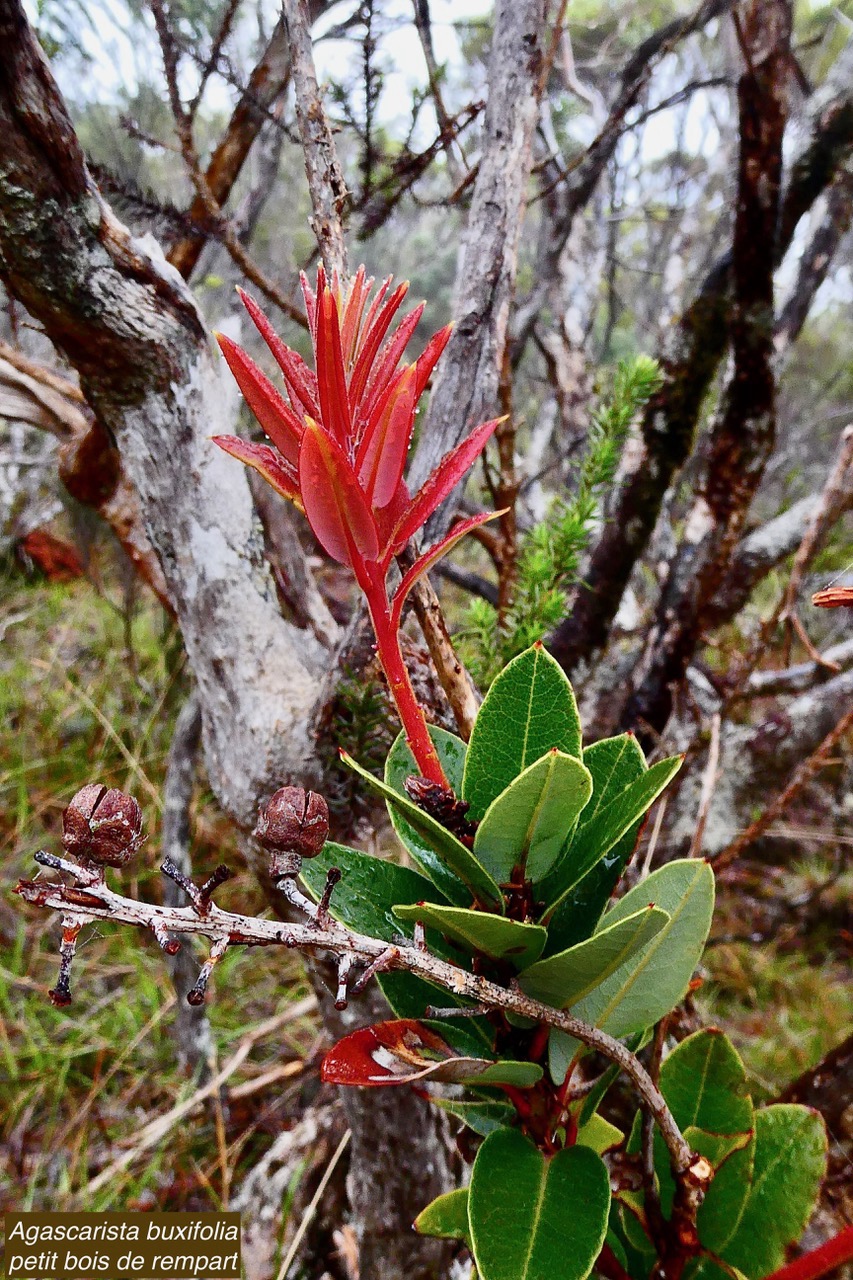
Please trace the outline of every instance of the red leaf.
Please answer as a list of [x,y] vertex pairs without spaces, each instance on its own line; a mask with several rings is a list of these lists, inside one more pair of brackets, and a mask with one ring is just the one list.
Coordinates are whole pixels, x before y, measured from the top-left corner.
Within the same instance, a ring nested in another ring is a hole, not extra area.
[[316,345],[315,351],[321,420],[328,433],[336,438],[340,444],[346,447],[352,436],[352,425],[342,351],[338,308],[331,290],[325,288],[318,298]]
[[303,511],[304,509],[299,491],[295,469],[274,449],[268,445],[252,443],[235,436],[225,435],[213,437],[213,442],[226,452],[258,472],[277,491]]
[[305,302],[309,327],[312,337],[316,335],[317,296],[324,289],[326,282],[325,272],[322,263],[318,266],[318,274],[317,295],[312,288],[305,272],[300,272],[300,282]]
[[385,507],[374,506],[374,515],[380,535],[380,545],[387,549],[382,553],[381,561],[389,565],[392,554],[390,548],[390,540],[392,533],[403,514],[410,504],[410,495],[405,482],[401,480],[396,491],[391,500]]
[[217,339],[223,355],[249,406],[264,430],[285,458],[295,464],[298,456],[299,445],[304,427],[280,393],[241,347],[222,334],[218,334]]
[[299,354],[291,349],[278,337],[269,321],[257,303],[239,287],[238,293],[253,322],[266,343],[284,375],[285,383],[294,408],[301,406],[304,412],[315,418],[319,416],[319,406],[316,376]]
[[414,425],[415,399],[415,366],[408,366],[396,381],[375,421],[371,423],[360,444],[356,463],[360,483],[371,505],[380,508],[387,506],[396,493],[403,474]]
[[392,625],[397,627],[404,602],[415,583],[437,563],[457,542],[474,529],[504,514],[507,509],[499,511],[483,513],[465,520],[456,525],[446,537],[435,544],[420,556],[404,575],[393,596],[391,613]]
[[377,526],[344,449],[312,419],[307,419],[299,459],[299,480],[305,512],[317,539],[332,558],[357,570],[361,562],[377,560],[379,544]]
[[[407,1083],[420,1077],[424,1065],[433,1065],[437,1054],[443,1058],[453,1054],[446,1043],[426,1026],[414,1020],[406,1019],[380,1023],[348,1035],[330,1050],[322,1062],[321,1079],[329,1083],[370,1086]],[[432,1061],[425,1064],[424,1051],[431,1055]]]
[[363,412],[369,415],[378,403],[393,375],[408,343],[423,313],[425,305],[422,303],[405,317],[388,341],[374,364],[368,380],[364,396]]
[[[350,381],[350,393],[351,403],[354,408],[358,407],[363,396],[368,379],[381,344],[395,313],[399,308],[409,288],[407,280],[397,287],[379,311],[377,305],[390,284],[390,278],[382,286],[369,312],[365,323],[359,352]],[[379,312],[374,318],[374,309]]]
[[424,1024],[410,1018],[383,1022],[348,1035],[330,1050],[320,1067],[323,1082],[371,1087],[407,1084],[429,1078],[436,1081],[459,1082],[472,1081],[495,1066],[492,1060],[461,1056],[442,1038]]
[[424,391],[432,373],[451,336],[453,325],[449,324],[439,331],[431,338],[422,354],[416,362],[417,373],[416,400],[419,400]]
[[359,331],[366,301],[373,286],[373,278],[365,280],[365,267],[361,264],[349,288],[344,308],[341,338],[344,360],[347,368],[352,366],[357,349]]
[[404,514],[393,534],[393,554],[397,554],[414,534],[420,529],[470,468],[484,448],[499,422],[505,419],[497,419],[482,424],[457,446],[446,454],[414,497],[408,509]]

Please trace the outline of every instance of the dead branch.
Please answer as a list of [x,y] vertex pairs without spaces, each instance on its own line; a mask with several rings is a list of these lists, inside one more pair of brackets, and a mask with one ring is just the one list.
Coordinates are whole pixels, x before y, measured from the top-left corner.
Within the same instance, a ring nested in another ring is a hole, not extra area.
[[[496,5],[489,74],[489,95],[484,118],[482,152],[474,182],[467,228],[458,270],[453,312],[455,327],[437,376],[410,473],[414,487],[421,485],[442,456],[478,422],[493,415],[498,402],[498,386],[507,334],[507,319],[515,282],[519,234],[525,210],[526,186],[531,164],[531,142],[538,109],[545,10],[544,0],[502,0]],[[444,506],[428,525],[427,535],[431,540],[447,529],[451,513]]]
[[[727,252],[709,269],[695,297],[681,316],[661,357],[665,384],[649,403],[641,424],[642,445],[625,469],[621,489],[595,547],[581,587],[566,618],[555,631],[548,646],[569,674],[605,644],[633,569],[649,543],[670,484],[692,451],[700,410],[729,343],[732,314],[732,254]],[[833,180],[853,147],[853,40],[841,54],[823,90],[809,103],[810,137],[792,162],[776,234],[775,262],[778,267],[790,247],[798,223]]]
[[782,792],[770,803],[756,820],[711,861],[716,870],[720,870],[733,862],[771,826],[789,807],[807,785],[829,761],[829,757],[844,736],[853,726],[853,708],[850,708],[837,722],[813,753],[797,767]]

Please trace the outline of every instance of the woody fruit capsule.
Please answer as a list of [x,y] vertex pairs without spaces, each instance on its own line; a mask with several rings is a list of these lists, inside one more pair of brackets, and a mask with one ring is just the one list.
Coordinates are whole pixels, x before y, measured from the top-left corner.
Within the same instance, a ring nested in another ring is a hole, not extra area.
[[420,774],[445,788],[448,784],[402,657],[399,634],[403,602],[418,579],[465,534],[497,514],[484,513],[457,523],[448,535],[417,558],[390,597],[386,581],[391,564],[478,458],[500,420],[483,423],[443,457],[419,491],[410,495],[403,476],[419,401],[450,336],[451,325],[432,336],[420,358],[401,365],[402,357],[425,308],[422,303],[391,328],[408,290],[407,281],[392,289],[392,277],[382,282],[371,299],[374,282],[361,267],[346,287],[335,276],[330,282],[321,264],[315,292],[303,274],[302,283],[314,356],[314,370],[278,337],[255,301],[239,290],[246,309],[281,370],[286,394],[281,393],[239,345],[218,334],[220,348],[247,402],[271,443],[252,443],[235,436],[214,437],[220,447],[252,468],[304,513],[319,543],[331,558],[351,569],[365,598],[376,637],[376,649]]

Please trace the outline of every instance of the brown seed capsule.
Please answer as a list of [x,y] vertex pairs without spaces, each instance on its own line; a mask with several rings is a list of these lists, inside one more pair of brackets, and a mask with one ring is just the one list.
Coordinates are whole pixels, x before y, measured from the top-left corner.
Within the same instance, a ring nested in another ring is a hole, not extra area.
[[329,814],[326,802],[319,794],[296,787],[287,786],[277,790],[267,803],[260,808],[254,835],[261,845],[275,855],[290,854],[294,858],[274,859],[273,875],[295,874],[298,870],[298,859],[315,857],[322,849],[329,835]]
[[88,784],[73,797],[63,815],[63,845],[67,853],[82,861],[104,866],[121,867],[127,863],[143,840],[143,825],[140,807],[134,798],[116,789],[109,789],[100,784]]

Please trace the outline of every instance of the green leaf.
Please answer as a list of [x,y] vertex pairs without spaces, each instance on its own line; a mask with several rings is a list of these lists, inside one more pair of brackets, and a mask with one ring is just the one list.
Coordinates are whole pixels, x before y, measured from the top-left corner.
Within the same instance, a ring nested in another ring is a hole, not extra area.
[[[447,899],[461,906],[469,906],[471,896],[462,881],[450,870],[420,829],[416,830],[396,807],[388,806],[389,815],[396,834],[406,849],[439,888]],[[467,746],[459,737],[436,726],[429,726],[430,735],[448,780],[457,795],[461,794],[462,777]],[[398,794],[406,797],[405,781],[408,776],[417,776],[420,772],[406,741],[405,733],[401,732],[394,741],[386,759],[383,781]]]
[[[714,1178],[697,1213],[697,1227],[701,1244],[716,1254],[721,1253],[736,1233],[747,1199],[754,1171],[755,1133],[730,1135],[712,1135],[690,1128],[684,1131],[692,1148],[707,1157],[715,1168]],[[726,1144],[729,1148],[726,1153],[725,1147],[714,1149],[714,1138],[719,1143]],[[662,1152],[659,1159],[666,1159]]]
[[469,1192],[469,1222],[476,1264],[483,1280],[583,1280],[591,1271],[605,1239],[610,1202],[609,1175],[600,1157],[589,1148],[572,1146],[547,1159],[517,1130],[502,1129],[487,1137],[476,1155]]
[[548,934],[543,927],[510,920],[500,916],[453,907],[434,907],[427,903],[394,906],[394,914],[400,919],[413,922],[418,920],[439,930],[447,937],[463,945],[470,951],[477,951],[497,960],[510,960],[519,971],[532,963],[542,952]]
[[670,916],[660,908],[646,906],[635,914],[604,929],[592,937],[558,954],[533,964],[520,978],[520,986],[530,996],[556,1008],[569,1008],[595,988],[645,946],[669,922]]
[[489,1101],[463,1102],[437,1097],[431,1099],[437,1106],[455,1116],[475,1132],[484,1137],[497,1129],[507,1127],[515,1117],[515,1108],[510,1104],[500,1100]]
[[[668,913],[671,919],[642,950],[574,1006],[572,1014],[620,1038],[653,1025],[681,1001],[702,953],[711,922],[714,900],[714,876],[709,866],[702,860],[677,860],[657,870],[617,902],[602,920],[602,931],[651,903]],[[576,1040],[555,1029],[550,1038],[551,1070],[555,1080],[561,1080],[578,1047]]]
[[509,1085],[519,1089],[532,1088],[541,1080],[544,1074],[542,1067],[538,1064],[524,1061],[515,1061],[502,1059],[485,1068],[474,1077],[471,1077],[471,1083],[477,1086],[498,1086]]
[[786,1247],[800,1237],[813,1211],[826,1168],[827,1140],[824,1122],[818,1113],[800,1105],[778,1104],[757,1111],[755,1117],[755,1149],[753,1178],[736,1234],[721,1252],[722,1259],[752,1280],[757,1280],[779,1268],[784,1263]]
[[[561,899],[560,905],[550,920],[546,955],[558,952],[589,936],[603,913],[611,895],[633,851],[642,820],[638,820],[601,860],[564,896],[565,886],[560,879],[559,866],[541,883],[539,895],[543,902],[551,904]],[[646,771],[645,757],[633,734],[627,733],[602,740],[586,748],[583,753],[583,761],[593,777],[593,793],[590,801],[581,814],[571,841],[581,841],[583,830],[599,811]]]
[[[408,845],[409,850],[441,891],[447,896],[449,889],[454,895],[454,901],[458,901],[459,893],[453,885],[448,885],[447,878],[437,875],[434,862],[430,865],[421,853],[432,850],[438,857],[440,864],[466,885],[470,893],[461,890],[463,898],[468,899],[471,895],[488,905],[504,910],[503,898],[499,889],[467,848],[451,833],[406,796],[399,793],[386,783],[376,778],[345,753],[341,752],[341,760],[358,775],[373,790],[384,797],[390,806],[403,815],[420,839],[421,847],[417,853]],[[458,905],[469,905],[467,901]]]
[[683,1270],[683,1280],[741,1280],[740,1273],[733,1268],[727,1266],[718,1258],[705,1255],[700,1255],[688,1260]]
[[530,765],[553,748],[579,758],[581,750],[581,727],[572,687],[560,667],[541,645],[536,644],[509,663],[493,682],[477,715],[465,762],[462,796],[471,806],[471,818],[480,821],[493,800]]
[[474,853],[497,882],[509,883],[516,868],[521,878],[537,883],[548,873],[558,859],[577,820],[592,792],[592,778],[590,772],[579,760],[554,748],[522,772],[489,806],[478,828],[474,843]]
[[302,862],[301,878],[315,898],[319,898],[325,885],[328,870],[334,866],[341,870],[342,878],[334,890],[330,904],[330,914],[351,929],[388,941],[404,931],[393,911],[394,905],[402,900],[419,900],[424,897],[428,902],[442,903],[442,896],[430,882],[415,871],[351,848],[328,841],[317,857]]
[[623,1132],[596,1112],[585,1123],[579,1126],[576,1139],[577,1145],[591,1148],[599,1155],[621,1144],[625,1136]]
[[495,1042],[495,1029],[485,1017],[447,1018],[425,1018],[425,1012],[428,1006],[443,1008],[470,1008],[472,1002],[407,972],[398,971],[378,975],[379,985],[391,1008],[398,1017],[425,1020],[429,1026],[439,1030],[454,1044],[460,1044],[464,1033],[484,1046],[492,1049]]
[[696,1032],[681,1042],[664,1060],[660,1073],[660,1089],[681,1130],[691,1126],[716,1134],[742,1133],[751,1130],[753,1125],[753,1111],[744,1065],[729,1038],[719,1028],[708,1028]]
[[462,1239],[470,1246],[470,1237],[468,1219],[468,1187],[462,1187],[440,1196],[428,1205],[415,1219],[414,1228],[420,1235],[449,1239]]
[[543,920],[547,922],[572,888],[617,844],[645,813],[680,768],[683,757],[677,756],[659,762],[649,769],[600,809],[576,834],[555,871],[561,882],[561,896],[546,910]]

